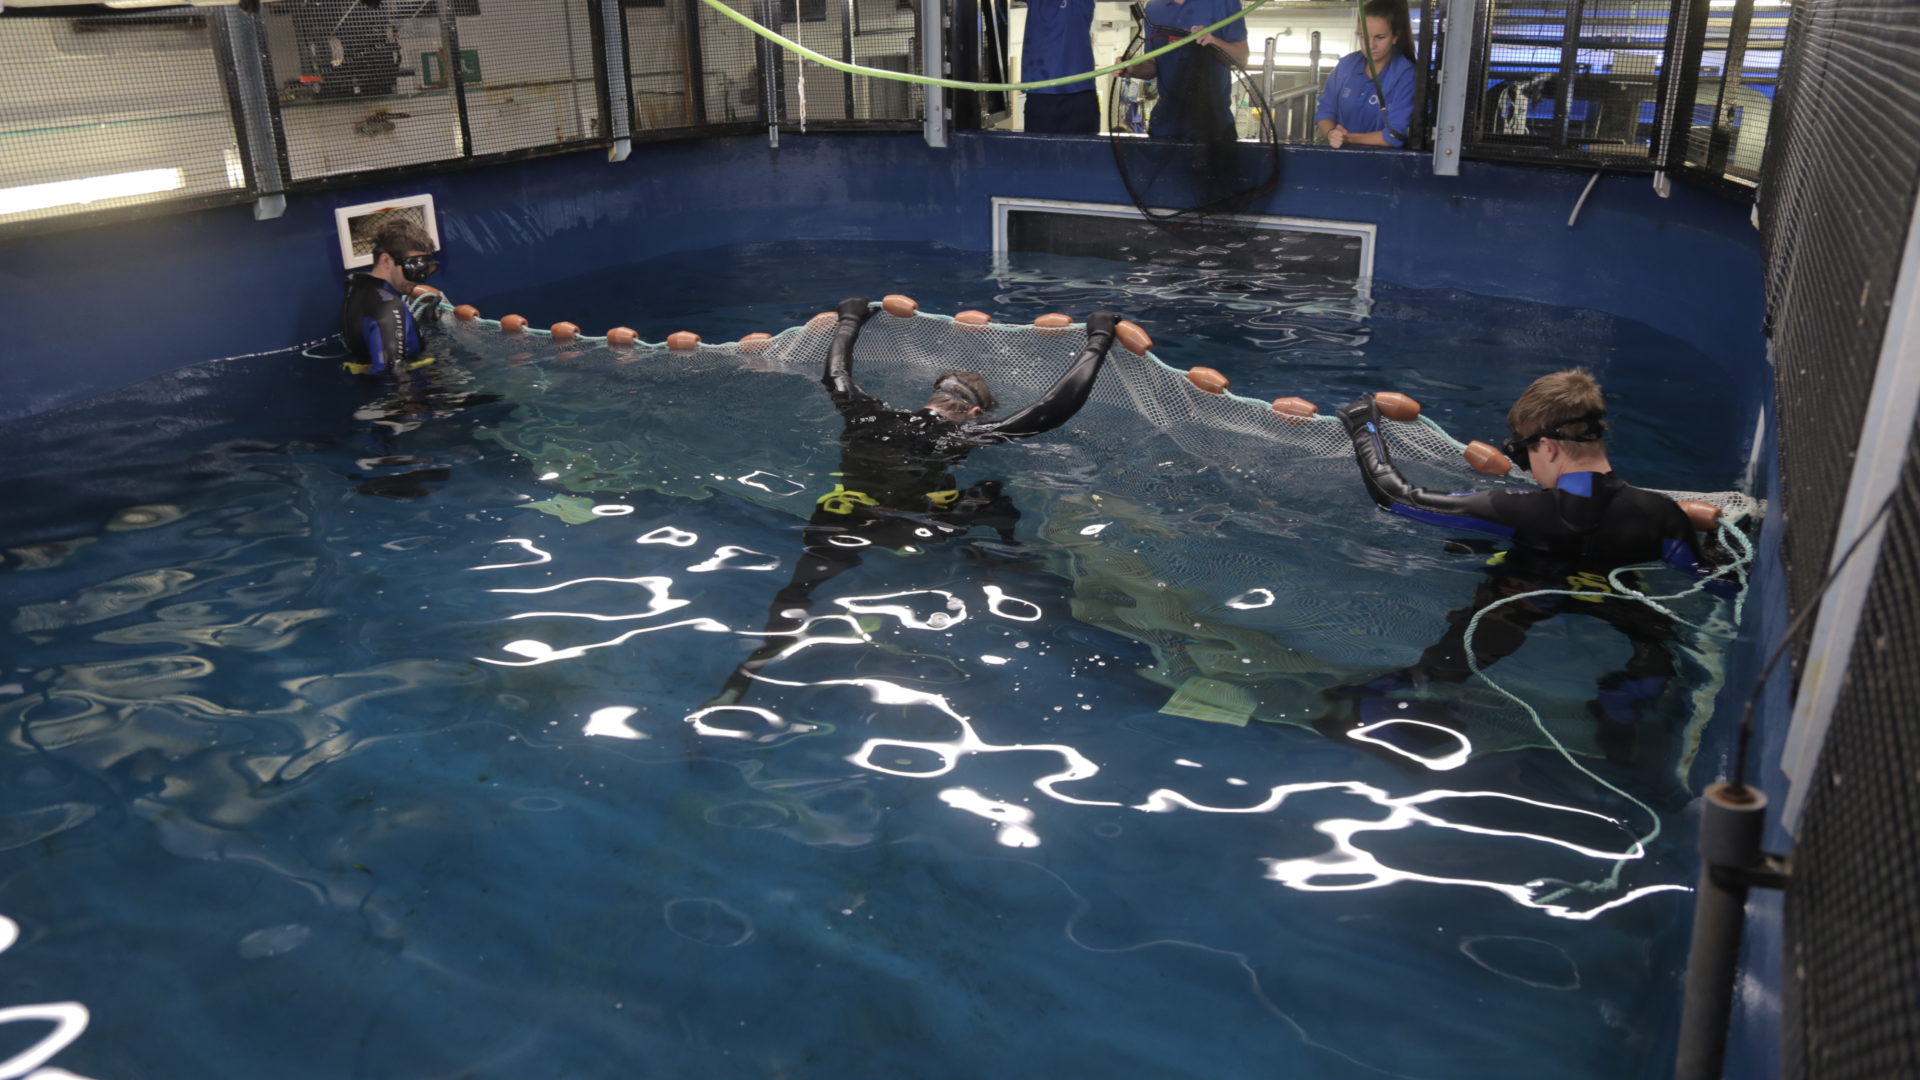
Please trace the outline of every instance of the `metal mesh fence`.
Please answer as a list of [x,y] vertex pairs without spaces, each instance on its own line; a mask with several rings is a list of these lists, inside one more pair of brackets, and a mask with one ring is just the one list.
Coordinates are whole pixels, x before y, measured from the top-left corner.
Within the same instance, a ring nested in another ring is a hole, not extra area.
[[1914,724],[1913,705],[1920,694],[1920,532],[1920,436],[1917,431],[1909,447],[1874,581],[1862,618],[1850,668],[1814,778],[1794,853],[1795,879],[1787,903],[1788,972],[1785,1076],[1813,1080],[1873,1080],[1920,1075],[1920,860],[1920,819],[1911,811],[1920,789],[1920,725]]
[[1469,83],[1465,148],[1472,156],[1585,163],[1630,168],[1648,168],[1656,130],[1661,76],[1675,2],[1660,0],[1483,0],[1479,10],[1474,69]]
[[68,17],[15,15],[0,20],[0,160],[0,225],[187,198],[247,197],[248,179],[231,115],[210,16],[189,11]]
[[1691,99],[1677,110],[1676,134],[1684,140],[1683,165],[1745,183],[1758,183],[1785,44],[1790,0],[1739,0],[1731,8],[1709,8],[1698,72]]
[[[775,28],[784,36],[825,55],[853,64],[919,74],[915,32],[917,20],[911,0],[770,0],[779,18]],[[837,123],[858,122],[865,128],[889,119],[917,125],[923,96],[918,86],[842,73],[783,56],[781,60],[782,126],[832,126]]]
[[[1775,363],[1783,495],[1792,510],[1782,548],[1792,609],[1798,613],[1825,573],[1878,358],[1920,169],[1920,84],[1911,77],[1910,58],[1920,54],[1920,26],[1903,0],[1811,0],[1795,6],[1788,63],[1791,74],[1774,121],[1760,208]],[[1872,146],[1864,146],[1857,135],[1862,117],[1871,117]]]
[[[1785,524],[1782,551],[1791,610],[1803,612],[1825,575],[1881,353],[1920,177],[1920,82],[1912,76],[1911,57],[1920,54],[1920,23],[1905,0],[1800,0],[1793,8],[1779,93],[1774,97],[1760,202],[1774,358]],[[1920,686],[1920,532],[1920,442],[1910,443],[1847,673],[1802,814],[1787,908],[1786,1076],[1816,1078],[1877,1078],[1920,1075],[1920,824],[1910,809],[1920,789],[1920,733],[1910,714]]]
[[[603,138],[607,133],[597,78],[594,21],[588,0],[516,0],[511,4],[489,4],[479,12],[456,19],[460,61],[460,82],[475,156]],[[442,53],[427,53],[415,58],[439,80]]]
[[289,179],[294,181],[434,162],[463,155],[462,109],[447,67],[452,51],[445,47],[437,3],[396,1],[371,7],[354,0],[271,0],[261,5],[277,105],[278,128]]

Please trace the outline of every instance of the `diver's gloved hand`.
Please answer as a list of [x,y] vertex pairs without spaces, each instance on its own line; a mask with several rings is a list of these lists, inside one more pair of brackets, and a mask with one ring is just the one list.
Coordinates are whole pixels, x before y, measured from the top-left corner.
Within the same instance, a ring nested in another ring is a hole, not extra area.
[[1352,402],[1338,410],[1336,414],[1341,420],[1350,437],[1355,436],[1371,422],[1378,426],[1379,412],[1371,392],[1360,395]]
[[849,317],[857,318],[863,322],[871,316],[872,312],[871,303],[866,296],[845,299],[837,307],[836,314],[842,318]]

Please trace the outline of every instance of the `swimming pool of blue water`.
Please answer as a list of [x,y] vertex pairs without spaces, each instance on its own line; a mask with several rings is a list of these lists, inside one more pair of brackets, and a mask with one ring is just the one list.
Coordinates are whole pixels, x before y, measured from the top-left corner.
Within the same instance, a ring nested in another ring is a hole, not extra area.
[[[1162,462],[1083,459],[1093,442],[1072,431],[969,458],[961,481],[1002,480],[1023,506],[1016,551],[963,542],[867,560],[821,589],[814,608],[844,613],[732,711],[700,713],[756,638],[801,541],[794,513],[669,474],[742,458],[794,475],[833,461],[838,423],[812,383],[737,371],[702,383],[596,370],[606,356],[453,344],[438,392],[397,403],[309,355],[212,362],[1,430],[0,611],[0,931],[2,1007],[79,1002],[85,1024],[0,1023],[0,1058],[58,1044],[52,1064],[87,1077],[985,1076],[1612,1077],[1662,1075],[1671,1054],[1691,871],[1686,773],[1699,703],[1670,691],[1633,761],[1579,760],[1659,813],[1665,832],[1623,862],[1648,817],[1535,740],[1482,687],[1457,688],[1465,731],[1521,733],[1444,772],[1304,727],[1322,686],[1411,661],[1472,592],[1480,561],[1372,510],[1350,469],[1271,464],[1256,483],[1209,487],[1208,463],[1169,457],[1173,483],[1128,474]],[[492,298],[448,294],[488,312],[720,339],[793,326],[851,294],[911,293],[931,312],[977,307],[1009,320],[1110,306],[1146,324],[1168,364],[1219,367],[1250,397],[1302,394],[1327,407],[1363,389],[1404,389],[1460,438],[1496,436],[1508,401],[1535,375],[1579,363],[1595,370],[1614,399],[1616,467],[1643,484],[1711,490],[1735,486],[1744,431],[1699,406],[1734,369],[1627,319],[1457,293],[1077,260],[989,258],[932,247],[784,244],[708,251]],[[1500,666],[1560,731],[1579,731],[1592,682],[1626,647],[1593,620],[1561,620]],[[1274,668],[1287,717],[1209,723],[1173,702],[1182,658],[1224,640]],[[1276,585],[1178,558],[1183,534],[1224,530],[1260,567],[1292,568],[1270,624],[1198,594]],[[632,486],[569,487],[508,448],[572,431],[613,447]],[[1689,640],[1686,688],[1711,694],[1718,646]]]

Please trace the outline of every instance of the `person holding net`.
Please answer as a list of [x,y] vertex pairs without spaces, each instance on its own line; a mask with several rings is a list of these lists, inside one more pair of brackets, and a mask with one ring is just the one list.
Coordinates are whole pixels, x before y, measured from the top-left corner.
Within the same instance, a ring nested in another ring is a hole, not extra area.
[[910,551],[934,541],[961,537],[977,526],[994,528],[1003,544],[1013,545],[1018,512],[996,482],[988,481],[961,491],[953,474],[975,448],[1035,437],[1069,421],[1087,402],[1114,340],[1118,315],[1102,311],[1088,316],[1086,344],[1069,368],[1037,401],[1000,420],[990,418],[999,405],[984,377],[974,371],[949,371],[937,376],[926,404],[914,411],[894,409],[861,390],[853,376],[854,347],[873,307],[864,296],[841,302],[821,382],[844,420],[839,481],[819,499],[804,532],[803,550],[789,583],[776,594],[769,611],[764,644],[739,665],[707,707],[737,703],[762,667],[796,646],[813,592],[825,582],[858,565],[867,546]]
[[[1337,736],[1385,720],[1410,718],[1451,727],[1449,709],[1408,701],[1408,691],[1463,682],[1522,647],[1531,627],[1562,614],[1586,614],[1606,622],[1625,635],[1633,651],[1624,665],[1598,679],[1598,694],[1588,704],[1602,753],[1615,760],[1631,760],[1642,720],[1676,672],[1670,648],[1678,640],[1670,617],[1657,608],[1614,592],[1607,575],[1626,565],[1658,562],[1702,578],[1713,573],[1688,514],[1668,497],[1629,485],[1612,471],[1606,452],[1606,407],[1599,386],[1584,368],[1549,373],[1533,382],[1509,410],[1507,454],[1531,473],[1541,490],[1435,493],[1413,485],[1396,469],[1381,433],[1380,412],[1370,393],[1338,411],[1351,438],[1368,492],[1379,507],[1417,521],[1509,540],[1513,547],[1494,556],[1471,604],[1448,614],[1449,631],[1411,666],[1362,683],[1333,687],[1323,695],[1352,705],[1320,721],[1320,731]],[[1728,593],[1731,584],[1713,580],[1709,591]]]
[[1327,82],[1316,113],[1318,131],[1334,149],[1351,146],[1404,147],[1412,117],[1416,77],[1410,18],[1405,0],[1367,0],[1362,9],[1363,48],[1342,58]]
[[[1158,82],[1158,99],[1149,118],[1149,135],[1156,138],[1198,140],[1234,136],[1230,68],[1244,66],[1250,56],[1245,20],[1236,20],[1156,59],[1142,62],[1124,71],[1130,78],[1155,78]],[[1240,11],[1240,0],[1152,0],[1136,11],[1142,23],[1146,52],[1161,48]]]

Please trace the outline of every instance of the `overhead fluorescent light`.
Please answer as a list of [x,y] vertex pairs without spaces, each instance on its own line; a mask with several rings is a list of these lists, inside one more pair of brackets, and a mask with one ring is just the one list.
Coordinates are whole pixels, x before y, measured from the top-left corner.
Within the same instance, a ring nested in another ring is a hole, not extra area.
[[180,168],[160,168],[0,189],[0,215],[88,204],[98,201],[177,190],[184,186],[184,174]]

